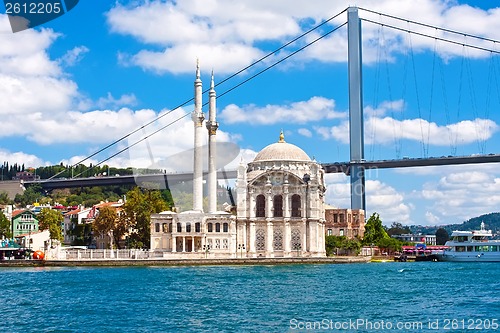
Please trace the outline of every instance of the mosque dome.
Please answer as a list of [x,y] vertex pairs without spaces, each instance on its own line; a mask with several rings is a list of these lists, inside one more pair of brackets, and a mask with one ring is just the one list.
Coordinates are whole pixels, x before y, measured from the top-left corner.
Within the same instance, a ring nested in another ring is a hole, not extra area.
[[311,161],[308,155],[300,148],[294,145],[285,142],[283,133],[281,131],[280,136],[280,140],[276,143],[271,144],[266,147],[259,152],[256,156],[253,162],[270,161]]

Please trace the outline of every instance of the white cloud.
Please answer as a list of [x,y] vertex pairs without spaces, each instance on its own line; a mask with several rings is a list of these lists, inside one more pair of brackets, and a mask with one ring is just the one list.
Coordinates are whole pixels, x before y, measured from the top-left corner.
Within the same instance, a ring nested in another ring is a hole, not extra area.
[[428,182],[424,184],[421,192],[421,196],[430,202],[430,209],[438,218],[451,220],[455,219],[460,222],[469,218],[494,211],[497,211],[500,204],[500,177],[496,174],[487,173],[479,171],[474,171],[470,172],[457,172],[442,176],[438,182]]
[[428,211],[425,214],[426,221],[427,221],[429,225],[436,225],[440,222],[440,218],[433,214],[432,212]]
[[89,49],[85,46],[77,46],[72,49],[67,51],[59,60],[59,63],[63,65],[68,67],[76,65],[76,64],[82,60],[85,54],[89,52]]
[[124,106],[133,106],[137,104],[137,99],[135,95],[133,94],[125,94],[120,97],[121,98],[115,99],[110,92],[108,92],[106,97],[101,97],[96,103],[98,107],[102,109],[109,108],[113,109]]
[[[378,180],[366,180],[366,197],[367,217],[374,212],[379,213],[384,224],[389,225],[393,222],[400,222],[406,225],[412,221],[410,216],[411,210],[410,205],[405,202],[405,197],[394,188],[387,184]],[[326,195],[326,202],[340,208],[350,208],[350,188],[349,179],[342,174],[327,174],[325,178],[327,190]]]
[[[370,107],[365,107],[366,117],[364,127],[366,144],[390,144],[402,139],[420,142],[427,145],[444,146],[456,147],[458,145],[462,145],[477,142],[484,142],[490,139],[500,128],[493,120],[477,118],[473,120],[463,120],[447,125],[441,125],[421,118],[399,120],[389,116],[384,116],[389,110],[396,111],[401,111],[404,106],[404,102],[400,100],[391,103],[386,101],[376,108]],[[317,126],[313,129],[325,140],[334,139],[342,143],[349,144],[349,123],[346,119],[339,124],[331,127]]]
[[[256,60],[258,55],[271,51],[261,42],[270,41],[282,44],[318,23],[340,12],[352,4],[346,1],[319,1],[290,5],[288,1],[279,0],[263,3],[257,1],[237,2],[226,0],[186,0],[181,2],[138,1],[129,6],[117,5],[107,13],[107,21],[112,32],[131,36],[145,44],[154,46],[155,50],[143,50],[128,56],[129,63],[157,72],[171,72],[175,73],[191,71],[193,58],[199,56],[203,63],[222,67],[217,72],[232,72]],[[360,17],[384,25],[384,27],[367,21],[363,22],[363,62],[372,63],[381,58],[393,61],[396,54],[407,52],[411,45],[415,53],[435,49],[445,59],[465,55],[461,45],[464,41],[463,35],[456,35],[413,24],[406,20],[412,20],[445,28],[468,32],[493,39],[500,39],[500,9],[484,10],[444,0],[420,0],[417,5],[411,1],[387,1],[359,0],[358,6],[406,19],[401,21],[359,9]],[[315,60],[323,62],[345,62],[347,58],[347,37],[345,28],[320,41],[290,60],[296,62]],[[348,14],[344,13],[319,31],[315,31],[281,53],[285,54],[311,41],[332,27],[346,21]],[[389,28],[390,25],[426,34],[433,38],[428,38]],[[469,49],[465,56],[478,57],[489,57],[490,53]],[[473,41],[469,37],[466,41],[478,46],[494,48],[495,44],[484,41]],[[461,44],[457,45],[436,41],[434,37],[451,39]]]
[[310,138],[312,137],[312,133],[309,129],[303,128],[299,128],[298,131],[299,134],[306,137]]
[[306,101],[296,102],[286,105],[267,105],[264,107],[259,107],[255,105],[246,105],[241,107],[231,104],[222,110],[220,117],[224,122],[229,124],[238,123],[249,123],[253,125],[263,124],[268,125],[281,122],[285,119],[292,121],[297,124],[302,124],[327,119],[344,118],[347,114],[335,111],[335,102],[333,100],[315,96]]
[[3,164],[3,162],[8,162],[10,166],[16,163],[20,165],[24,164],[26,168],[29,167],[37,167],[46,163],[40,158],[34,155],[25,153],[20,151],[16,152],[12,152],[4,149],[0,149],[0,160]]

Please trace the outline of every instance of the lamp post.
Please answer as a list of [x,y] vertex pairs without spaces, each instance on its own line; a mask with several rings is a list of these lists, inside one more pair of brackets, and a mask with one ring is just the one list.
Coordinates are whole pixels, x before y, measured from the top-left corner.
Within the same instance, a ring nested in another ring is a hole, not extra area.
[[28,247],[28,255],[31,260],[31,228],[29,231]]
[[207,257],[208,253],[211,248],[212,247],[208,244],[204,244],[206,245],[203,245],[203,251],[205,251],[205,260]]
[[301,248],[301,244],[295,244],[293,248],[293,250],[296,250],[297,252],[297,257],[301,256],[300,255],[299,256]]
[[242,253],[244,249],[245,251],[245,244],[238,244],[238,250],[240,250],[240,256],[242,259]]

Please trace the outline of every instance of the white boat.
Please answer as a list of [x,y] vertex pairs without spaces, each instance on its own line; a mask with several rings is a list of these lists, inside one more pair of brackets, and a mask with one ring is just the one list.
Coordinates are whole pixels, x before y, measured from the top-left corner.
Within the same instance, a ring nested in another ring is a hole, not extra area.
[[481,222],[481,229],[473,231],[452,231],[451,240],[447,241],[445,245],[447,248],[441,253],[436,254],[437,260],[442,261],[467,262],[500,262],[500,241],[491,239],[493,235],[491,230],[485,230],[485,225]]

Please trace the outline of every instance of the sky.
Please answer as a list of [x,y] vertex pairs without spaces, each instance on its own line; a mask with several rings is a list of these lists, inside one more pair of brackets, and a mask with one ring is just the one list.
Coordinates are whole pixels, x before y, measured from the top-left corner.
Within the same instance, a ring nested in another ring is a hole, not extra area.
[[[242,159],[249,163],[258,151],[278,140],[280,131],[284,131],[286,141],[300,147],[312,158],[321,163],[349,161],[347,50],[346,9],[352,2],[315,0],[290,3],[284,0],[189,0],[167,1],[126,0],[108,1],[82,1],[66,14],[35,28],[13,33],[4,6],[0,4],[0,160],[33,167],[63,163],[72,165],[139,128],[137,132],[84,162],[96,164],[153,132],[159,132],[106,162],[117,167],[164,165],[183,157],[193,144],[193,125],[188,114],[192,111],[193,83],[198,58],[204,89],[208,89],[212,70],[218,96],[217,107],[219,127],[217,141],[237,144],[241,151],[226,168],[235,167]],[[500,48],[500,10],[492,1],[401,0],[360,0],[356,2],[362,22],[363,94],[366,160],[431,157],[500,153],[500,56],[495,51]],[[403,224],[438,225],[461,222],[479,215],[500,210],[500,169],[497,164],[474,165],[374,170],[366,175],[367,215],[377,212],[386,226],[396,221]],[[346,209],[350,206],[349,178],[342,174],[327,174],[326,203]],[[337,17],[250,68],[246,67],[312,28],[340,13]],[[298,51],[332,29],[336,30],[303,49]],[[432,27],[438,27],[463,33],[458,35]],[[141,127],[158,117],[162,117],[148,126]],[[489,40],[478,40],[471,36],[485,37]],[[225,81],[229,77],[243,69],[241,73]],[[276,63],[272,68],[252,77]],[[454,40],[454,44],[439,39]]]

